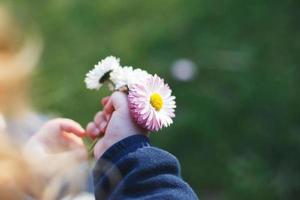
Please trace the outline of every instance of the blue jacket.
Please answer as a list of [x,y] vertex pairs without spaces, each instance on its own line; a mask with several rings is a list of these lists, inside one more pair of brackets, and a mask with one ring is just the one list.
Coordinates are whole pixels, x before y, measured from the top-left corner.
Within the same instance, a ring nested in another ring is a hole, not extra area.
[[175,157],[169,153],[160,149],[151,146],[147,137],[140,135],[135,135],[124,139],[110,147],[97,162],[93,172],[95,196],[97,200],[109,199],[114,200],[146,200],[150,199],[191,200],[198,199],[196,195],[187,183],[184,182],[180,176],[180,168],[179,163]]

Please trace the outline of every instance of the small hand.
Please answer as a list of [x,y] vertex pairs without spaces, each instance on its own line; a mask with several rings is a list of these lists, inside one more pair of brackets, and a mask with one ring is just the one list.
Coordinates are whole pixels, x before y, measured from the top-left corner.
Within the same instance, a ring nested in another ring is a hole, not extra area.
[[104,152],[110,147],[114,144],[123,139],[132,135],[142,134],[146,134],[147,132],[139,127],[131,118],[128,106],[127,95],[121,92],[114,92],[111,97],[106,97],[102,99],[102,103],[104,107],[103,111],[98,112],[95,116],[94,121],[89,123],[87,127],[87,134],[93,138],[98,137],[104,135],[97,143],[94,148],[94,155],[96,159],[99,159]]
[[26,153],[30,152],[41,157],[61,157],[62,160],[64,156],[65,157],[71,155],[78,159],[82,160],[87,158],[87,152],[83,142],[81,138],[86,135],[85,130],[76,122],[72,120],[68,119],[55,119],[46,123],[36,134],[32,136],[28,143],[26,144],[25,151]]

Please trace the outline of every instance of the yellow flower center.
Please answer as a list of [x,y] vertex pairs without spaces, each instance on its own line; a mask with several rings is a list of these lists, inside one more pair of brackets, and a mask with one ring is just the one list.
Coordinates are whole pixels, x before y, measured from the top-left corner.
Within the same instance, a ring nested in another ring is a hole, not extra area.
[[156,110],[158,111],[162,109],[161,108],[163,107],[163,100],[160,94],[156,93],[153,93],[150,98],[150,103],[155,109]]

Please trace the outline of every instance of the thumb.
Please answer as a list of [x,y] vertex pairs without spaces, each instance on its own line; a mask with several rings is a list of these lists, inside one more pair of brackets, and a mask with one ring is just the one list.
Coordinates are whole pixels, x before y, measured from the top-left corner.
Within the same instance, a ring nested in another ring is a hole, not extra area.
[[105,113],[111,113],[115,110],[129,111],[128,110],[128,102],[127,95],[125,93],[117,91],[112,94],[109,100],[105,106],[104,109]]
[[127,95],[125,93],[121,92],[117,92],[119,91],[115,92],[114,92],[111,97],[112,103],[114,107],[116,110],[120,109],[124,109],[128,110],[128,102]]

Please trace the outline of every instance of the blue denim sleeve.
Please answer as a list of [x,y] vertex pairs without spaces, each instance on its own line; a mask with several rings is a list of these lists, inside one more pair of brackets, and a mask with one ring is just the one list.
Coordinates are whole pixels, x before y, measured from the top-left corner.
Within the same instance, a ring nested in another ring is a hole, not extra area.
[[95,196],[97,200],[110,199],[134,200],[139,199],[143,200],[154,199],[170,199],[191,200],[198,199],[196,195],[188,184],[184,182],[180,176],[180,167],[179,163],[175,157],[169,153],[160,149],[151,146],[147,137],[142,135],[135,135],[124,139],[110,147],[97,162],[93,172],[94,182]]

